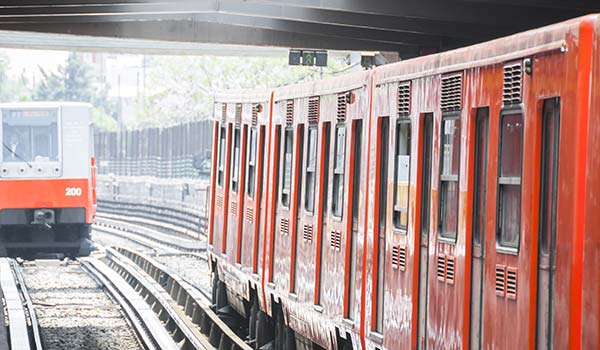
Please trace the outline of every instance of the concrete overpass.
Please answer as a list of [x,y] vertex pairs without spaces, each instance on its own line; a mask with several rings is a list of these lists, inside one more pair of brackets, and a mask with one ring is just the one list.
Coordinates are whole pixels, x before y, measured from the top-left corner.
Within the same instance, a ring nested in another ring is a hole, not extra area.
[[479,42],[594,12],[600,12],[600,1],[594,0],[352,0],[199,0],[7,0],[0,7],[0,30],[11,30],[135,39],[175,42],[221,44],[239,44],[276,47],[290,47],[344,50],[372,50],[397,52],[404,58],[440,51]]

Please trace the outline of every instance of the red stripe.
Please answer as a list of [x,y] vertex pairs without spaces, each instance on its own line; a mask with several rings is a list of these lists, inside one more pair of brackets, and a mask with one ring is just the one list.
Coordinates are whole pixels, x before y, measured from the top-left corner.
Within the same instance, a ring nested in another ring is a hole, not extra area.
[[[369,195],[370,191],[367,189],[365,203],[365,215],[363,237],[364,237],[363,244],[363,265],[362,278],[361,297],[360,334],[362,349],[366,349],[365,337],[366,337],[365,323],[366,303],[366,288],[367,266],[367,251],[368,237],[367,239],[368,225]],[[371,127],[373,103],[373,74],[371,74],[370,80],[369,107],[369,118],[367,156],[367,168],[370,169],[371,139]],[[366,178],[366,183],[368,188],[370,181],[370,171],[367,170]]]
[[569,325],[569,350],[579,350],[582,346],[581,338],[582,324],[582,289],[584,230],[585,219],[586,175],[590,94],[593,40],[593,20],[587,19],[581,22],[579,32],[578,71],[577,84],[577,116],[576,127],[577,133],[576,150],[575,188],[574,215],[573,246],[571,266],[570,302]]
[[214,122],[213,139],[212,166],[211,172],[210,193],[210,204],[209,227],[209,245],[213,245],[214,216],[215,202],[216,175],[217,164],[217,158],[218,146],[220,141],[218,137],[220,128],[220,123],[217,121]]
[[[270,195],[270,186],[274,185],[272,180],[265,188],[265,193],[267,200],[266,204],[267,210],[266,214],[267,220],[264,225],[263,236],[263,256],[261,276],[261,281],[263,296],[263,301],[266,309],[267,302],[265,290],[265,275],[267,252],[267,240],[266,238],[268,230],[271,225],[271,217],[270,206],[272,201]],[[267,126],[268,128],[268,156],[267,154],[268,166],[267,173],[269,177],[271,177],[272,165],[270,161],[271,159],[272,124],[274,91],[272,91],[271,94],[269,108],[269,121]]]

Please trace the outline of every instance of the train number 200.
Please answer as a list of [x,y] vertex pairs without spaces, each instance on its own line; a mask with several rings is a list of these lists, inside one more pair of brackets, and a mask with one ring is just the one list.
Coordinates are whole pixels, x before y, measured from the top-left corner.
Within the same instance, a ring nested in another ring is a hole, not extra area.
[[81,196],[82,194],[82,189],[78,187],[68,187],[66,188],[65,189],[65,196]]

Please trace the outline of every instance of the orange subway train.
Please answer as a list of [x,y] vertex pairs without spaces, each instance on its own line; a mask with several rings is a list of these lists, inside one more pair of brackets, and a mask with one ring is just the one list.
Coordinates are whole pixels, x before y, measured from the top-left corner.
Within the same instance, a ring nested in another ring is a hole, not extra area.
[[213,280],[213,300],[219,310],[235,310],[245,318],[248,336],[256,348],[297,349],[599,349],[600,311],[598,264],[600,260],[600,158],[594,149],[600,139],[600,17],[592,15],[461,49],[408,60],[334,78],[262,91],[239,91],[221,94],[215,98],[208,243]]
[[93,152],[92,107],[88,103],[68,102],[23,102],[0,104],[0,138],[2,145],[0,156],[0,256],[19,256],[29,258],[49,254],[73,257],[89,255],[91,250],[90,231],[96,210],[95,171]]

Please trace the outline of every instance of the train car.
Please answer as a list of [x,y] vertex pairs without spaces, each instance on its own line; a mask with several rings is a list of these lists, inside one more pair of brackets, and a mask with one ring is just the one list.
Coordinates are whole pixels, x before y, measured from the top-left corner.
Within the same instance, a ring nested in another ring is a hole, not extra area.
[[[595,268],[600,259],[598,227],[600,158],[594,152],[600,133],[600,20],[596,14],[469,47],[379,67],[371,71],[307,84],[275,89],[271,102],[267,155],[266,212],[262,212],[266,225],[261,233],[263,262],[258,289],[260,312],[248,325],[254,329],[256,349],[271,342],[275,349],[586,349],[599,347],[600,303],[597,297],[600,284]],[[215,221],[232,222],[220,213],[210,212]],[[226,295],[232,283],[218,278]],[[213,264],[229,264],[221,258]]]
[[[266,224],[265,167],[268,127],[270,120],[271,91],[238,91],[216,96],[214,107],[214,143],[211,175],[209,229],[209,256],[214,269],[213,296],[218,309],[228,305],[254,323],[259,309],[260,275],[262,271],[262,251],[263,242],[259,234]],[[255,328],[248,329],[253,338]]]
[[[265,309],[276,325],[274,339],[289,349],[291,341],[304,345],[315,343],[324,348],[331,348],[341,343],[352,344],[349,336],[357,325],[355,317],[358,280],[356,257],[361,255],[362,246],[356,244],[361,241],[359,211],[364,208],[359,183],[360,179],[366,172],[360,159],[366,145],[361,141],[367,129],[362,127],[369,114],[370,72],[361,72],[337,78],[280,88],[274,92],[272,130],[273,140],[271,150],[273,168],[270,181],[276,185],[267,216],[270,225],[267,229],[269,247],[266,259]],[[288,329],[283,327],[285,317]]]
[[26,102],[20,103],[0,104],[1,117],[0,130],[2,149],[0,156],[0,255],[32,257],[41,253],[58,253],[73,257],[89,255],[91,247],[90,230],[95,214],[96,197],[95,190],[95,167],[93,153],[93,138],[91,106],[85,103],[65,102]]

